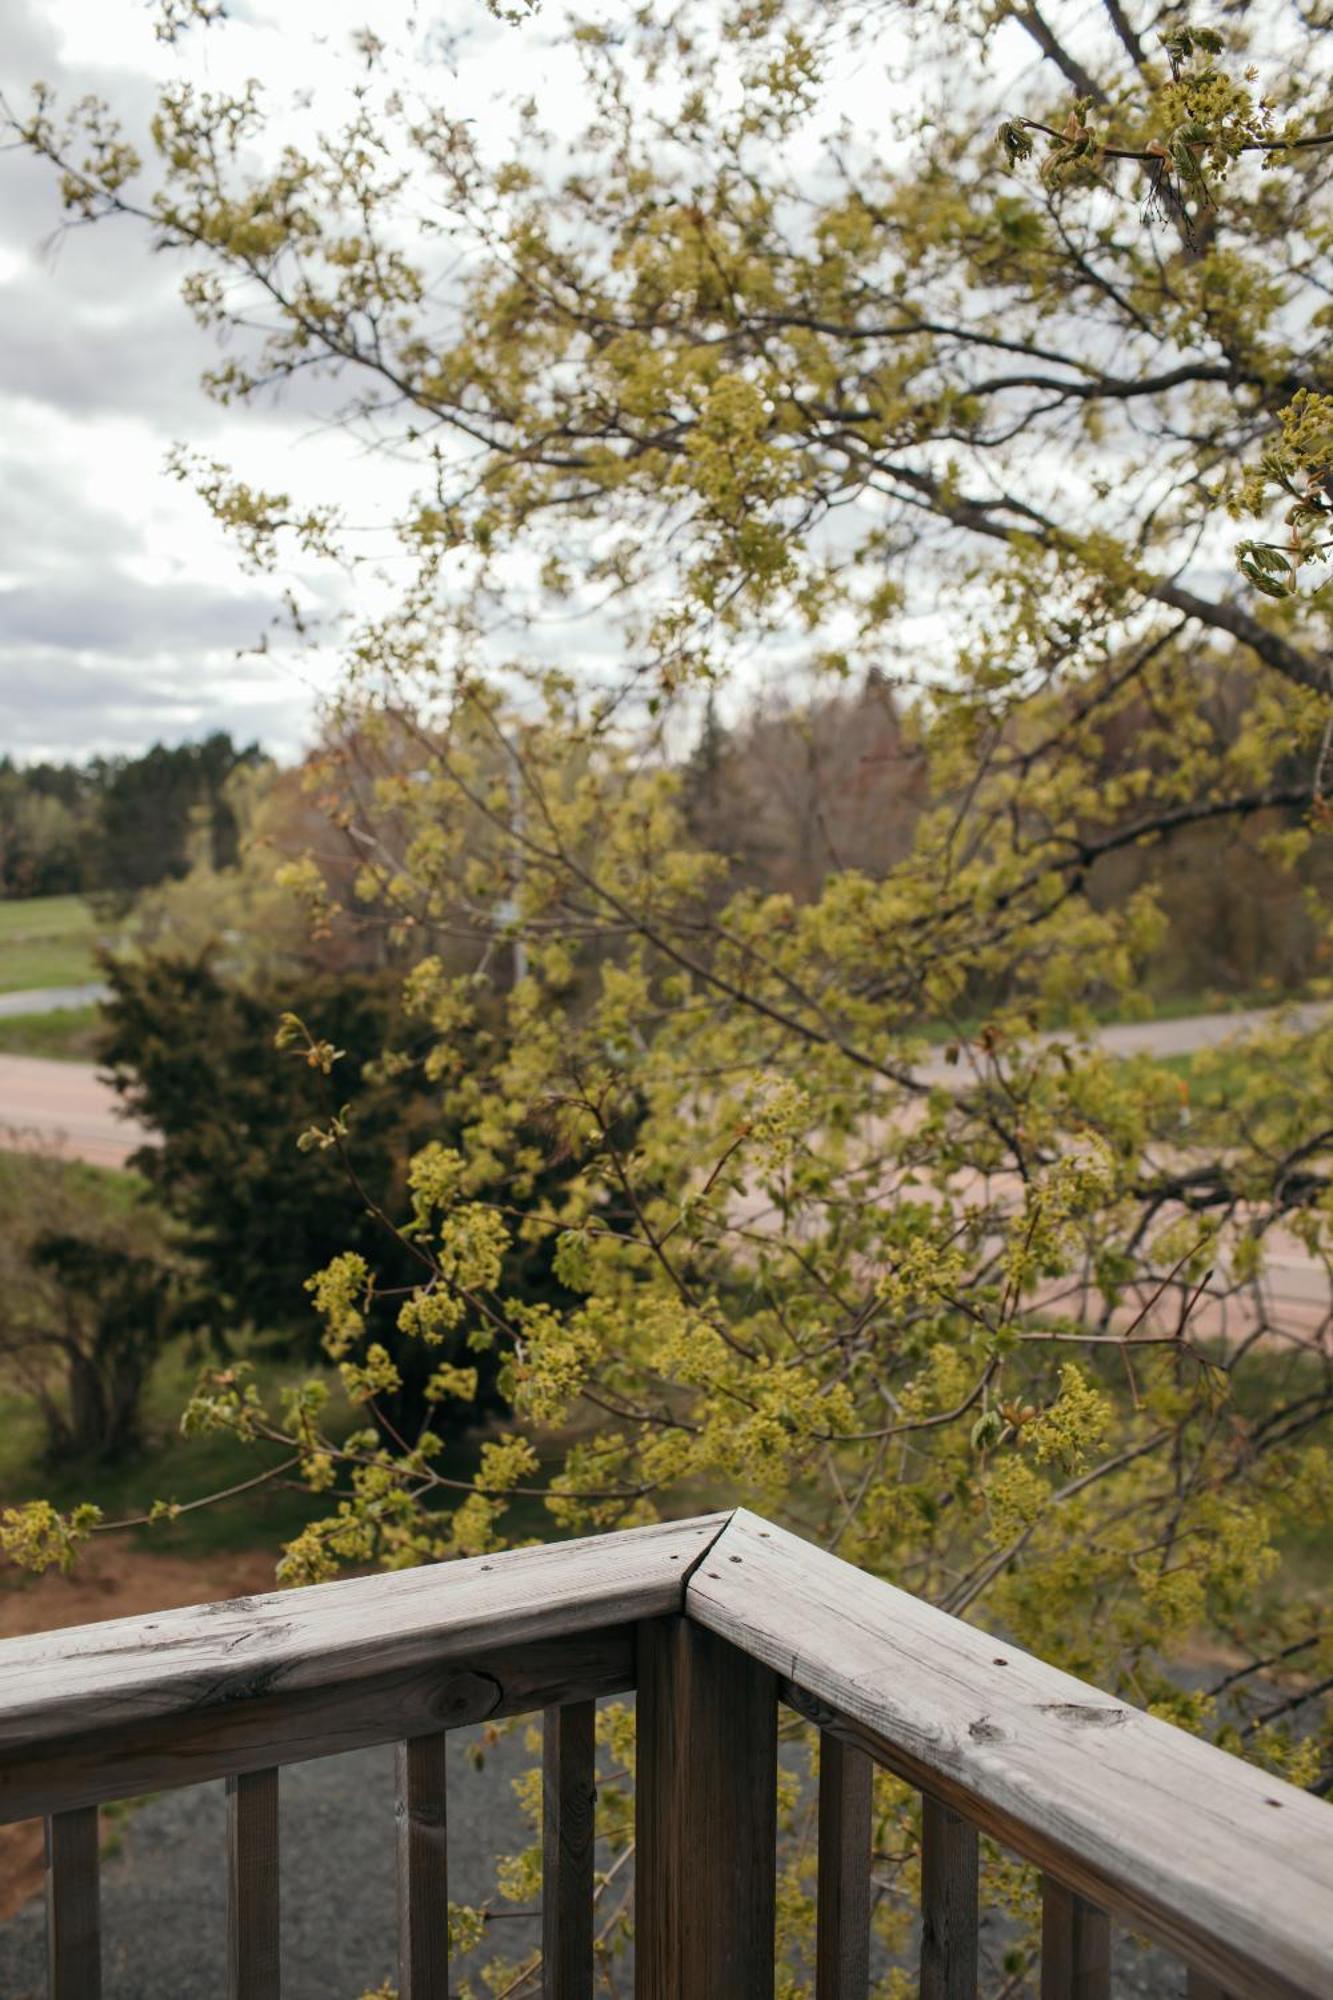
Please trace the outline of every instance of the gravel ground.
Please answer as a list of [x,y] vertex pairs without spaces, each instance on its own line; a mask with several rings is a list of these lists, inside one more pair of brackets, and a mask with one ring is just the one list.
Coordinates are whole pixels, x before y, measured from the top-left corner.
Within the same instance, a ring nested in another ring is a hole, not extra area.
[[[394,1802],[392,1749],[381,1748],[289,1767],[281,1776],[283,2000],[351,2000],[394,1975]],[[226,1858],[224,1788],[213,1783],[162,1794],[128,1819],[118,1852],[104,1861],[102,1876],[104,2000],[222,2000],[225,1987]],[[489,1748],[483,1769],[476,1770],[467,1751],[480,1732],[461,1729],[451,1736],[448,1784],[451,1896],[456,1902],[479,1900],[493,1888],[493,1856],[524,1844],[524,1823],[507,1780],[531,1763],[520,1732]],[[46,2000],[44,1912],[39,1898],[0,1929],[0,1994],[7,2000]],[[516,1957],[537,1940],[534,1921],[505,1921],[502,1949]]]
[[[355,2000],[394,1974],[394,1807],[392,1750],[384,1748],[289,1767],[281,1780],[283,2000]],[[131,1814],[116,1852],[103,1859],[104,2000],[223,2000],[226,1885],[224,1789],[218,1783],[163,1794]],[[481,1734],[469,1728],[451,1735],[448,1783],[451,1896],[458,1902],[480,1901],[493,1891],[493,1857],[522,1845],[527,1835],[509,1781],[532,1762],[520,1731],[489,1747],[479,1770],[468,1753]],[[5,2000],[46,2000],[44,1912],[39,1898],[0,1928],[0,1995]],[[1185,1991],[1183,1972],[1172,1960],[1116,1937],[1115,2000],[1177,2000]],[[535,1918],[514,1916],[489,1946],[517,1959],[538,1940]],[[998,1963],[1004,1932],[992,1915],[982,1914],[983,1963]]]

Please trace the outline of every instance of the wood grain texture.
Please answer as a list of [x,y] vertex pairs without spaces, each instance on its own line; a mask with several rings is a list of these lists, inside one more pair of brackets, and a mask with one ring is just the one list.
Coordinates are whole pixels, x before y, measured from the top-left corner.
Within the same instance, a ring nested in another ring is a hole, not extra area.
[[772,2000],[774,1985],[776,1842],[776,1682],[771,1672],[702,1628],[678,1617],[640,1626],[637,1726],[635,1892],[635,2000]]
[[596,1789],[595,1774],[595,1707],[587,1701],[547,1709],[544,1719],[543,1746],[543,1877],[542,1906],[543,2000],[592,2000],[594,1985],[593,1916]]
[[449,1945],[446,1736],[443,1732],[399,1742],[396,1748],[396,1829],[398,1952],[398,2000],[448,2000]]
[[624,1693],[635,1685],[634,1628],[621,1626],[531,1642],[498,1652],[459,1655],[452,1665],[423,1665],[333,1686],[253,1695],[250,1699],[86,1730],[63,1741],[43,1741],[0,1757],[0,1822],[41,1816],[45,1812],[237,1774],[543,1708],[552,1702]]
[[1228,1993],[1207,1975],[1191,1970],[1187,1982],[1187,2000],[1239,2000],[1239,1996],[1234,1996]]
[[1333,1808],[875,1579],[743,1511],[735,1515],[686,1586],[687,1616],[773,1667],[794,1706],[966,1816],[1090,1900],[1140,1928],[1246,2000],[1333,2000]]
[[978,1972],[978,1839],[975,1827],[944,1803],[925,1793],[922,1802],[922,1925],[920,1978],[920,2000],[976,2000]]
[[831,1735],[821,1734],[819,1759],[816,1966],[816,2000],[865,2000],[869,1990],[870,1880],[873,1763],[865,1753]]
[[98,1813],[95,1806],[52,1815],[46,1826],[48,1986],[49,2000],[99,2000],[102,1992],[100,1938]]
[[107,1731],[277,1693],[298,1693],[416,1668],[438,1668],[470,1652],[496,1650],[680,1611],[683,1575],[726,1522],[720,1515],[157,1614],[152,1617],[115,1620],[0,1642],[0,1757],[95,1728]]
[[1107,1914],[1048,1876],[1042,1882],[1041,2000],[1111,2000],[1111,1943],[1110,1922]]
[[228,1881],[227,2000],[280,2000],[278,1772],[270,1769],[227,1779]]

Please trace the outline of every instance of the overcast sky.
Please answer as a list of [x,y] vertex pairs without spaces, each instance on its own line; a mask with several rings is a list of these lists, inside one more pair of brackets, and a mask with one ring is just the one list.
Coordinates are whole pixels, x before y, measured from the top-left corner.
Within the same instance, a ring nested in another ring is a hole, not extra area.
[[[333,663],[300,655],[245,657],[277,610],[278,586],[239,575],[234,555],[198,500],[162,470],[169,446],[178,439],[236,465],[255,480],[335,495],[365,486],[367,466],[344,437],[316,433],[299,409],[227,413],[208,402],[197,381],[215,351],[193,325],[177,293],[183,265],[155,255],[131,222],[64,231],[52,174],[39,163],[12,152],[0,158],[0,749],[24,759],[140,749],[155,739],[180,740],[220,727],[288,754],[306,737],[319,687],[332,681]],[[109,99],[133,135],[150,113],[156,82],[181,62],[158,47],[145,0],[1,0],[0,86],[16,106],[40,78],[66,102],[90,91]],[[275,89],[319,82],[322,61],[334,65],[350,31],[376,12],[358,0],[232,0],[232,20],[218,36],[195,36],[190,58],[215,85],[255,74]],[[479,81],[512,82],[513,35],[484,19]],[[454,0],[472,22],[482,11],[475,0]]]

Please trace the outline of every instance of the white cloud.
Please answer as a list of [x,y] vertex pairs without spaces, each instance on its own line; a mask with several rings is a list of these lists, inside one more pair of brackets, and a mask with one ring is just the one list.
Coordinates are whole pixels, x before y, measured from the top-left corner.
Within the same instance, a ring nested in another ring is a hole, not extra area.
[[[402,476],[354,465],[347,439],[312,426],[308,409],[223,412],[203,394],[198,377],[216,353],[178,297],[183,261],[152,253],[146,235],[127,222],[64,230],[54,177],[40,162],[10,152],[0,163],[0,624],[0,748],[22,755],[86,755],[225,727],[291,753],[308,733],[313,707],[335,674],[331,660],[275,653],[238,660],[236,651],[260,640],[278,604],[278,587],[241,576],[232,550],[194,493],[164,472],[167,450],[177,439],[238,464],[255,480],[321,493],[399,491]],[[172,59],[157,43],[145,0],[12,0],[7,12],[2,89],[16,107],[39,78],[66,103],[87,92],[105,95],[132,126],[143,122]],[[330,26],[330,0],[294,0],[268,21],[250,7],[216,40],[197,43],[203,80],[213,87],[238,80],[262,56],[262,71],[278,90],[297,83],[311,69],[312,23]]]

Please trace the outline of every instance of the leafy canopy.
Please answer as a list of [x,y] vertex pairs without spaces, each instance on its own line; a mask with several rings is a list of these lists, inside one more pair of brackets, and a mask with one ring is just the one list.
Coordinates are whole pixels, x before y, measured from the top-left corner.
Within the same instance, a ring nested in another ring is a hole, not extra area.
[[[1083,1036],[1095,1010],[1132,1008],[1163,931],[1156,874],[1183,835],[1263,851],[1301,885],[1320,948],[1331,728],[1327,540],[1333,407],[1329,33],[1319,13],[1256,6],[1156,35],[1124,5],[686,3],[540,27],[580,89],[486,119],[402,17],[357,41],[341,124],[326,100],[316,129],[262,90],[167,86],[145,151],[99,106],[13,112],[22,136],[56,165],[76,218],[133,214],[185,259],[188,308],[225,341],[208,386],[224,402],[308,396],[411,467],[412,495],[374,539],[353,507],[257,489],[239,470],[177,457],[252,564],[394,559],[392,596],[349,643],[347,701],[365,757],[363,899],[417,958],[405,993],[451,1138],[417,1152],[397,1224],[422,1266],[409,1296],[388,1296],[362,1251],[336,1255],[314,1283],[330,1352],[368,1404],[396,1389],[385,1329],[494,1355],[511,1417],[464,1492],[372,1428],[340,1447],[321,1434],[313,1391],[274,1412],[237,1383],[202,1396],[190,1419],[290,1439],[331,1509],[283,1558],[288,1577],[481,1550],[530,1526],[536,1497],[559,1529],[584,1529],[735,1494],[784,1515],[853,1559],[1197,1726],[1221,1724],[1159,1664],[1200,1630],[1261,1657],[1295,1645],[1328,1670],[1328,1632],[1273,1584],[1282,1537],[1328,1510],[1324,1312],[1285,1320],[1262,1279],[1271,1255],[1329,1253],[1332,1029],[1288,1023],[1189,1093],[1158,1063],[1112,1061]],[[829,873],[806,899],[747,885],[690,833],[679,761],[707,690],[872,671],[895,700],[915,808],[908,851]],[[568,1305],[518,1299],[502,1282],[507,1244],[547,1236]],[[1243,1746],[1310,1779],[1325,1751],[1255,1721]],[[553,1157],[568,1168],[549,1203],[532,1196]],[[921,1036],[941,1024],[957,1039],[932,1065]],[[1141,863],[1133,895],[1113,893],[1121,855]],[[441,1406],[469,1386],[452,1366],[435,1386]],[[503,1031],[474,1032],[499,995]]]

